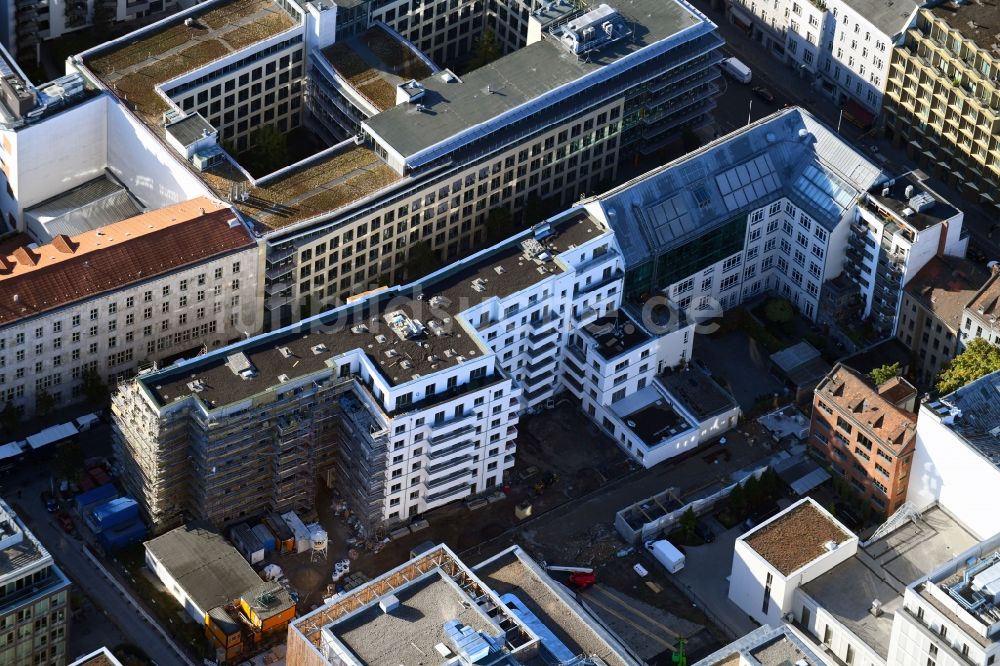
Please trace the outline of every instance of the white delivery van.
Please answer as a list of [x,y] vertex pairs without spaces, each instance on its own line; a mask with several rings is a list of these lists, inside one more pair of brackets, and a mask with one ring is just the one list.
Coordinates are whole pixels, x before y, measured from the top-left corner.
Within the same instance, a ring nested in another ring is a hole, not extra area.
[[720,65],[723,72],[735,80],[741,83],[746,84],[750,83],[752,76],[752,72],[750,68],[741,61],[734,57],[730,57],[723,60]]
[[661,563],[670,573],[676,573],[683,569],[685,562],[685,555],[672,544],[668,540],[660,540],[650,541],[645,544],[646,549],[651,552],[655,559]]

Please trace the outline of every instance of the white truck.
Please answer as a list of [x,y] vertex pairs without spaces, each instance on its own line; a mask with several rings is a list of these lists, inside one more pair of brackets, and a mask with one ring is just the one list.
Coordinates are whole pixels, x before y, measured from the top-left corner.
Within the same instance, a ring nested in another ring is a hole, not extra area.
[[723,60],[720,65],[723,72],[735,80],[741,83],[746,84],[750,83],[752,76],[752,71],[748,66],[738,59],[734,57],[730,57]]
[[645,547],[653,556],[656,560],[666,568],[669,573],[676,573],[683,569],[685,562],[685,555],[671,543],[664,539],[646,542]]

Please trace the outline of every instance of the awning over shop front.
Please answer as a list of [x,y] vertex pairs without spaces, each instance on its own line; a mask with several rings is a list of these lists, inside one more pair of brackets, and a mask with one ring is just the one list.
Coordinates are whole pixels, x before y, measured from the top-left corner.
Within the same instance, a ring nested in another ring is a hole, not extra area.
[[874,126],[875,115],[864,107],[858,102],[852,98],[849,98],[843,108],[844,117],[857,126],[866,129]]

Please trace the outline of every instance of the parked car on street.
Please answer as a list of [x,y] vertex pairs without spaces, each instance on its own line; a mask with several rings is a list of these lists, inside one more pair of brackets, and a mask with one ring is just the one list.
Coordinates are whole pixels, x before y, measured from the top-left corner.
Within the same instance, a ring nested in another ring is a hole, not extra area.
[[58,511],[55,515],[62,529],[67,533],[72,533],[75,528],[73,521],[69,514],[64,511]]
[[59,508],[58,502],[50,492],[46,491],[41,494],[41,499],[45,506],[47,513],[55,513]]
[[752,88],[752,93],[769,103],[774,104],[776,100],[774,93],[769,89],[765,87],[761,86],[757,86]]

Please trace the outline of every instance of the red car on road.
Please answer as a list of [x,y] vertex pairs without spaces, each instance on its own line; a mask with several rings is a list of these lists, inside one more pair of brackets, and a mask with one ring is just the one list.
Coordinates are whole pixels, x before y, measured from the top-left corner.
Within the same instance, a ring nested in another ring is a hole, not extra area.
[[65,532],[69,533],[74,532],[75,526],[69,514],[64,511],[60,511],[55,515],[61,527]]

